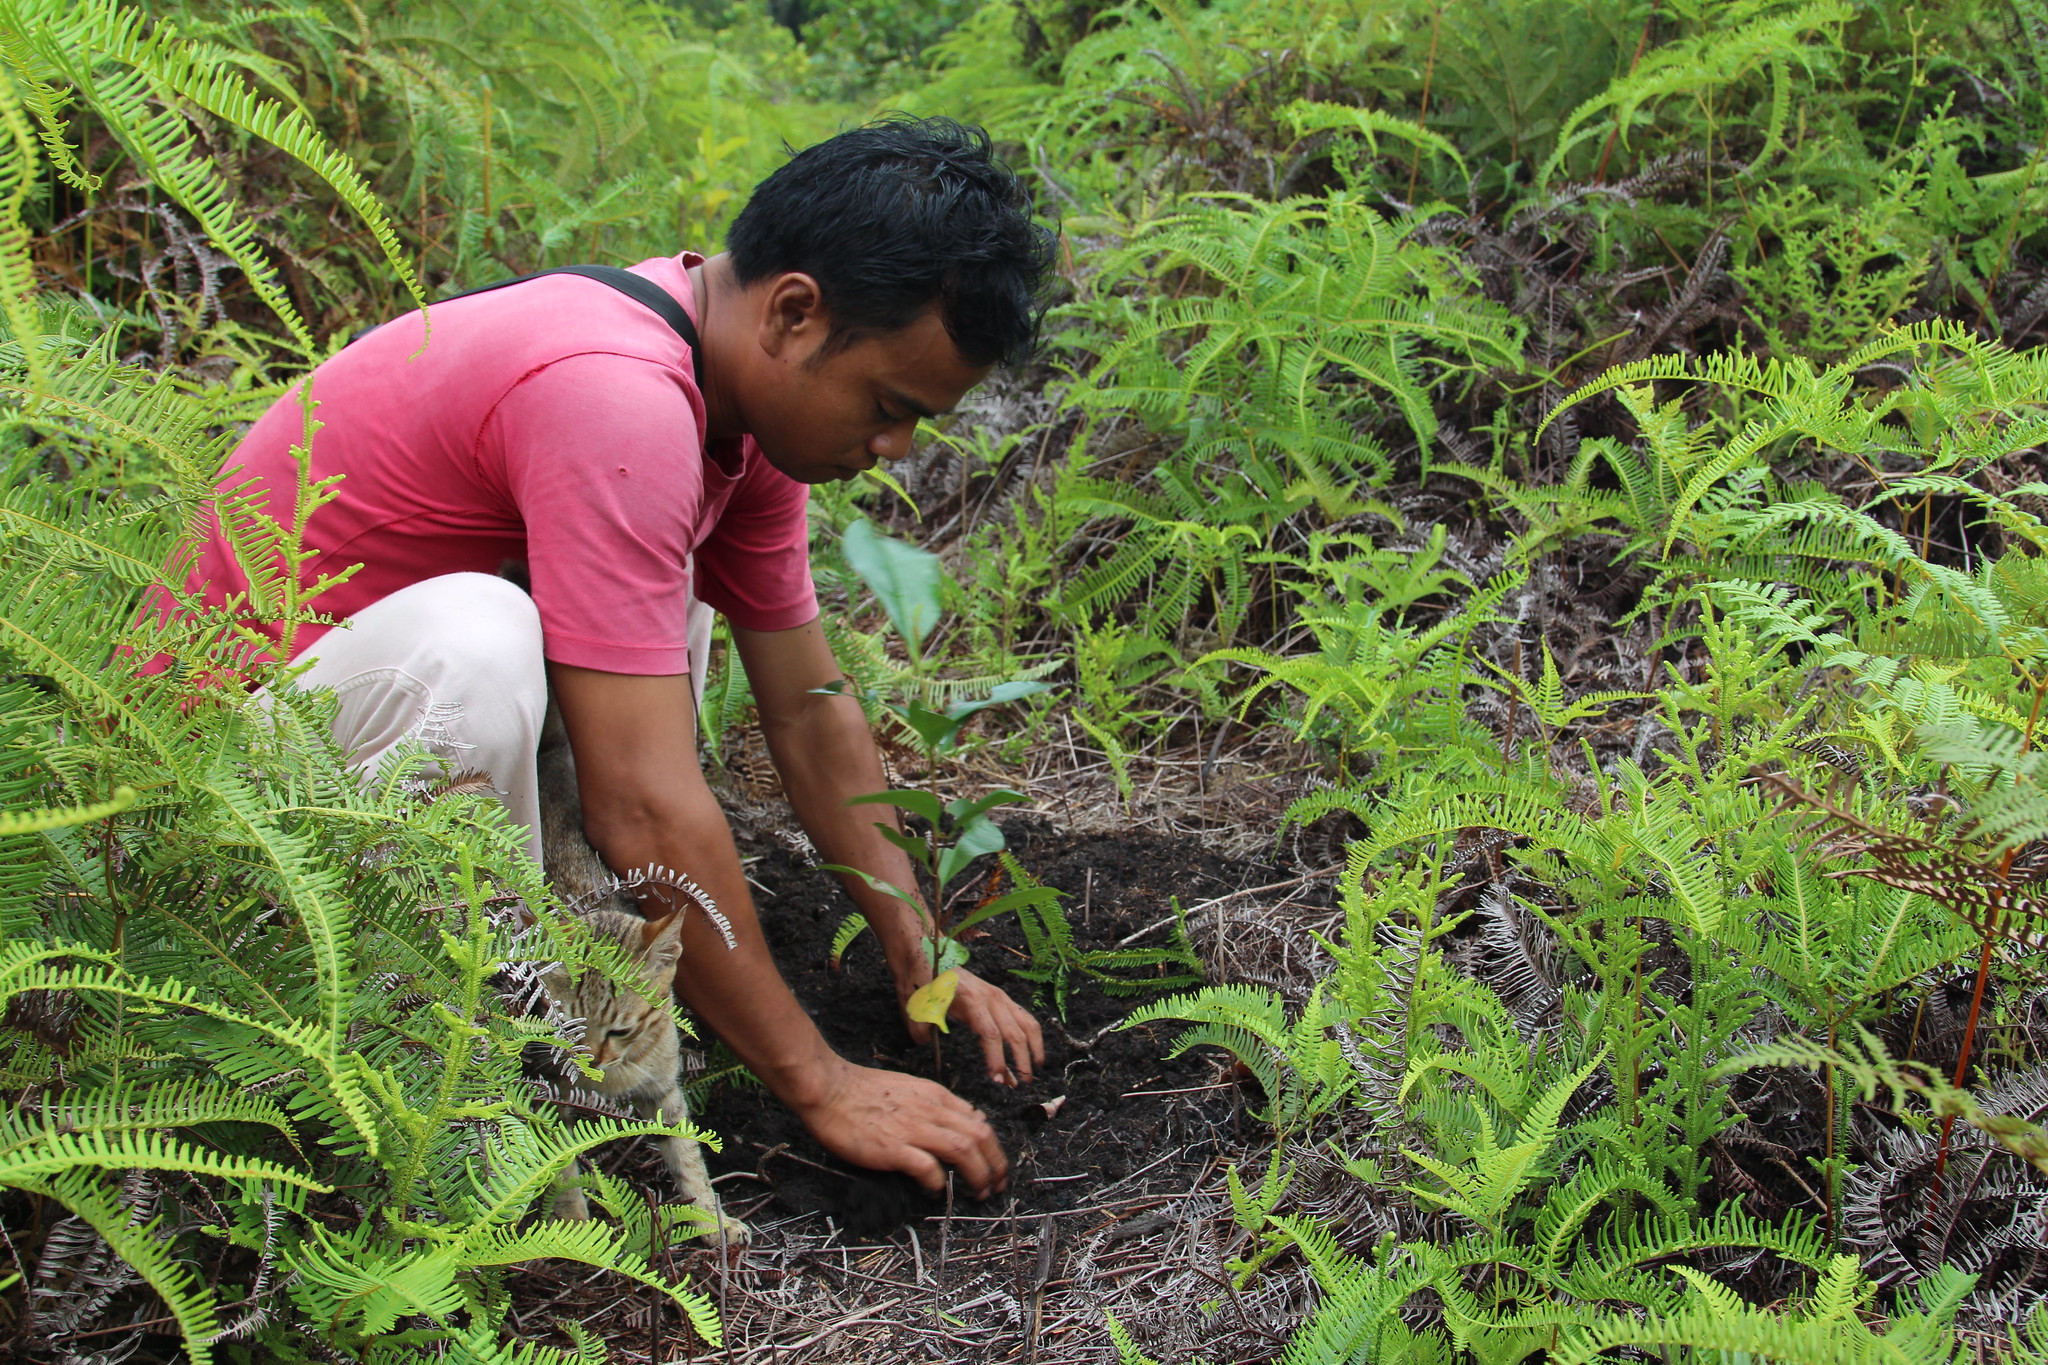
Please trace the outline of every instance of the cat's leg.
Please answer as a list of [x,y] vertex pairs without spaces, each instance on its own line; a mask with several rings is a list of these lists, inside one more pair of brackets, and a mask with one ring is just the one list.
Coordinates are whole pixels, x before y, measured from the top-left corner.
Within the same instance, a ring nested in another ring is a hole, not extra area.
[[582,1170],[580,1162],[573,1162],[558,1178],[551,1207],[551,1216],[557,1219],[584,1221],[590,1217],[585,1195],[578,1181]]
[[[724,1213],[706,1168],[701,1144],[684,1138],[672,1137],[661,1140],[665,1163],[684,1200],[717,1220],[717,1226],[696,1235],[705,1240],[743,1246],[751,1241],[751,1230],[741,1221]],[[667,1095],[635,1100],[635,1108],[643,1118],[658,1118],[664,1123],[680,1124],[688,1121],[687,1103],[680,1087],[672,1085]]]

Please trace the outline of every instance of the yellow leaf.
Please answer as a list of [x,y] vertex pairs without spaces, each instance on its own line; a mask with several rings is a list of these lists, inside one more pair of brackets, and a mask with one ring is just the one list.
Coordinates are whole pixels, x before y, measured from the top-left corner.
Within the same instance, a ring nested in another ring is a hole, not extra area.
[[947,1014],[954,998],[958,983],[958,970],[947,970],[913,992],[906,1004],[906,1014],[912,1021],[933,1024],[943,1032],[947,1031]]

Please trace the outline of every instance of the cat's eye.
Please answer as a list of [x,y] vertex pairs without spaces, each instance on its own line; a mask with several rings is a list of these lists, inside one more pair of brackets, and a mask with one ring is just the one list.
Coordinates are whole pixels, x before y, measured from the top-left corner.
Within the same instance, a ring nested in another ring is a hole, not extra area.
[[624,1038],[629,1036],[636,1030],[625,1026],[615,1026],[606,1030],[606,1038]]

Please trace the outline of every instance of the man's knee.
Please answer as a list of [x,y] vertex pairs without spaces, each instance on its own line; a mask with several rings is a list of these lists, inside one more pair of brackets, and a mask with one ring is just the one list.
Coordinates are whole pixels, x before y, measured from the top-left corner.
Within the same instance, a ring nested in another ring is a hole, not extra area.
[[530,595],[514,584],[493,575],[466,573],[439,577],[416,587],[431,588],[432,599],[425,606],[429,619],[414,622],[418,646],[438,656],[443,678],[436,692],[461,697],[471,709],[510,721],[529,741],[537,738],[546,703],[546,681],[540,617]]
[[530,595],[505,579],[481,573],[457,573],[423,581],[396,592],[360,612],[351,623],[353,629],[403,641],[412,668],[441,674],[444,686],[455,685],[464,693],[504,690],[533,701],[535,713],[544,705],[545,681],[540,617]]
[[415,583],[363,609],[313,648],[309,683],[334,687],[349,702],[381,714],[405,700],[395,695],[373,708],[373,698],[350,698],[358,689],[379,694],[394,687],[423,699],[409,728],[414,738],[471,750],[480,742],[496,754],[530,747],[536,742],[547,698],[540,618],[529,596],[515,585],[492,575],[463,572]]

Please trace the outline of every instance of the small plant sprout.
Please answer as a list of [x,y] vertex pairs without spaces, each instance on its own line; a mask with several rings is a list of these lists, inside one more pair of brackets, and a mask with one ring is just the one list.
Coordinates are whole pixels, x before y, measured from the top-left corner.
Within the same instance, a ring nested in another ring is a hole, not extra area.
[[[926,827],[922,836],[905,833],[892,822],[877,822],[877,828],[931,878],[930,907],[914,892],[855,868],[833,864],[828,870],[859,877],[870,886],[911,906],[925,929],[924,946],[933,977],[905,1002],[909,1018],[943,1030],[958,983],[958,971],[970,958],[960,935],[991,917],[1052,903],[1059,892],[1031,884],[982,901],[956,922],[950,920],[953,887],[976,859],[1003,851],[1006,837],[991,815],[996,808],[1028,800],[1021,792],[1000,788],[973,799],[945,799],[938,787],[937,758],[954,750],[968,721],[981,711],[1048,691],[1050,685],[1029,679],[998,680],[978,699],[944,701],[923,646],[942,614],[943,571],[936,555],[878,533],[865,519],[846,529],[842,547],[847,562],[876,595],[907,654],[910,670],[897,684],[860,693],[893,714],[915,738],[926,759],[928,789],[895,789],[857,796],[854,803],[890,806],[919,818]],[[841,924],[832,944],[833,966],[868,923],[856,912]],[[854,694],[851,685],[842,681],[818,690],[834,694]]]

